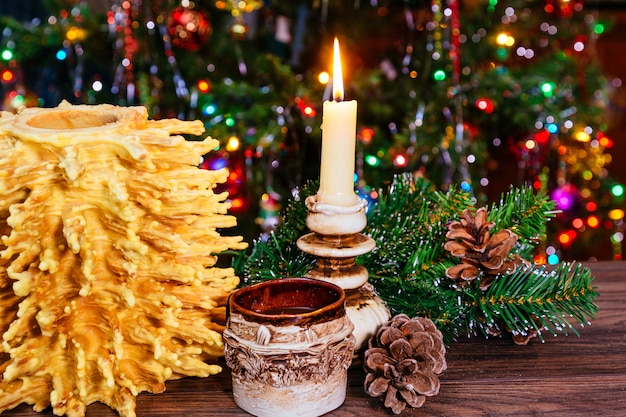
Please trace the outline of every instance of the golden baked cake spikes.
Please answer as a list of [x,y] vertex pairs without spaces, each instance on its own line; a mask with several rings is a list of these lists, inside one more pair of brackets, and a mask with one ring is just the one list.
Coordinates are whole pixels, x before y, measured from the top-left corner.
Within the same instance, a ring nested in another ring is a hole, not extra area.
[[236,226],[236,219],[228,213],[227,193],[214,193],[215,186],[226,181],[227,170],[208,171],[197,168],[202,156],[217,147],[217,140],[187,141],[181,134],[201,135],[205,129],[200,121],[149,120],[144,107],[74,106],[64,103],[53,109],[26,109],[18,114],[0,113],[0,320],[1,345],[0,354],[0,412],[27,402],[38,412],[50,406],[56,415],[83,416],[89,403],[103,402],[125,417],[135,416],[135,398],[140,392],[162,393],[167,380],[188,376],[206,377],[222,370],[214,361],[223,354],[222,335],[226,298],[240,282],[232,269],[216,267],[217,253],[247,247],[240,236],[221,236],[219,230]]

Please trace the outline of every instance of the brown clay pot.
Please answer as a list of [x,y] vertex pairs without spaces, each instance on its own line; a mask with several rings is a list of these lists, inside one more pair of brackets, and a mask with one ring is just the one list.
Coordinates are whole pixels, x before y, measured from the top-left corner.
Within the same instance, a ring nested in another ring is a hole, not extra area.
[[341,288],[331,283],[307,278],[289,278],[269,281],[242,288],[231,295],[228,302],[229,314],[227,326],[224,334],[226,362],[232,371],[233,395],[238,406],[251,414],[261,417],[283,416],[300,417],[313,417],[322,415],[339,407],[344,402],[347,383],[347,372],[352,360],[355,342],[352,323],[345,314],[345,294]]

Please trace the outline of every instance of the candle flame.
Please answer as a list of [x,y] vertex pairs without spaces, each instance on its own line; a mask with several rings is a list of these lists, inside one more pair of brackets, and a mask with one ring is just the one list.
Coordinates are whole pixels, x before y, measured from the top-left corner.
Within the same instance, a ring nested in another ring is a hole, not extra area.
[[335,36],[334,41],[334,50],[333,73],[333,99],[336,101],[342,101],[344,97],[344,93],[342,71],[340,55],[339,43],[337,38]]

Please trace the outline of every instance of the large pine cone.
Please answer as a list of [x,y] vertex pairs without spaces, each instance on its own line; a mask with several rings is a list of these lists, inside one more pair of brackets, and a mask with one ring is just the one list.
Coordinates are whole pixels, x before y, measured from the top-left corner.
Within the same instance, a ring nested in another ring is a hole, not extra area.
[[403,313],[396,316],[389,322],[381,327],[375,336],[370,339],[364,355],[364,368],[366,372],[365,390],[371,397],[379,397],[385,394],[384,405],[392,410],[394,414],[399,414],[408,406],[418,408],[424,404],[426,396],[433,396],[438,394],[440,385],[438,377],[447,367],[445,356],[446,350],[441,333],[430,319],[421,317],[412,319]]
[[460,280],[462,287],[473,281],[482,273],[480,288],[484,291],[489,287],[497,275],[503,273],[513,272],[523,260],[518,255],[510,256],[511,251],[517,242],[518,236],[508,229],[503,229],[491,237],[490,232],[496,224],[487,221],[487,209],[479,208],[474,217],[467,208],[463,213],[463,219],[450,223],[446,237],[450,240],[443,246],[454,256],[460,258],[461,263],[446,269],[446,277],[453,279]]

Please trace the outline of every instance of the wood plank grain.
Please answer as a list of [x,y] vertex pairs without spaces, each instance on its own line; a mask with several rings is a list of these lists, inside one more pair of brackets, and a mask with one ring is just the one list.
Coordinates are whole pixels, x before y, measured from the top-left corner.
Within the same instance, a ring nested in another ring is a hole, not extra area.
[[[428,399],[421,409],[405,411],[402,416],[439,417],[511,416],[588,417],[626,417],[626,262],[599,262],[590,264],[600,296],[598,314],[590,326],[579,328],[580,338],[574,335],[553,337],[547,334],[543,343],[536,339],[526,346],[516,346],[507,338],[487,340],[479,337],[456,341],[447,349],[448,370],[441,375],[441,387],[439,395]],[[229,372],[226,368],[222,374],[207,378],[189,378],[167,382],[167,392],[158,395],[140,394],[137,400],[137,416],[142,417],[237,417],[249,416],[237,407],[233,399]],[[363,390],[364,371],[357,365],[350,369],[346,401],[339,409],[327,414],[328,417],[391,416],[382,406],[381,400],[367,396]],[[1,414],[9,416],[53,416],[50,409],[38,414],[25,404]],[[116,413],[101,404],[91,404],[87,411],[87,417],[116,417]]]

